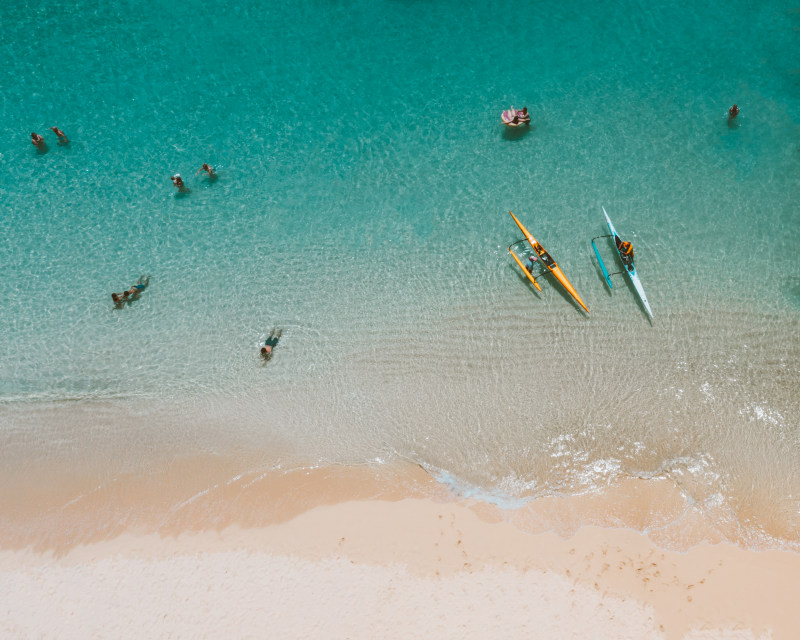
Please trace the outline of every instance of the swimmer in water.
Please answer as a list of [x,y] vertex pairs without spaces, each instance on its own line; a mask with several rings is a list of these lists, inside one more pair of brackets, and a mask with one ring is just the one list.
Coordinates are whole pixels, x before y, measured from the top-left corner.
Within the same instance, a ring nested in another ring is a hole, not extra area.
[[180,175],[180,174],[176,174],[170,177],[174,185],[180,193],[185,193],[189,192],[189,188],[187,188]]
[[31,136],[31,141],[34,146],[40,151],[47,151],[47,144],[42,136],[32,131]]
[[139,279],[135,285],[133,285],[128,291],[124,292],[129,295],[131,300],[137,299],[146,288],[149,283],[150,276],[148,275],[146,279],[143,274]]
[[206,163],[203,163],[202,167],[195,173],[198,174],[204,171],[208,174],[209,180],[213,180],[218,177],[214,170],[211,166]]
[[276,334],[276,328],[273,328],[269,336],[260,350],[260,356],[264,361],[265,363],[271,359],[273,351],[279,340],[282,334],[282,329],[278,329]]
[[137,299],[149,284],[150,276],[145,277],[143,274],[134,286],[120,294],[118,293],[112,293],[111,297],[114,304],[115,308],[119,309],[123,307],[125,303],[129,303]]
[[60,144],[65,144],[69,143],[69,140],[62,130],[55,126],[49,128],[57,135]]

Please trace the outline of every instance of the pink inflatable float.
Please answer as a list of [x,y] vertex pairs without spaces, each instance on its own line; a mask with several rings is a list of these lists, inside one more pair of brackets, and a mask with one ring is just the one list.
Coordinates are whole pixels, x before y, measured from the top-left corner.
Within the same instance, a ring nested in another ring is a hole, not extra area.
[[530,124],[530,115],[529,115],[526,107],[521,110],[517,110],[512,106],[511,108],[502,112],[501,117],[504,124],[508,126],[515,127],[525,124]]

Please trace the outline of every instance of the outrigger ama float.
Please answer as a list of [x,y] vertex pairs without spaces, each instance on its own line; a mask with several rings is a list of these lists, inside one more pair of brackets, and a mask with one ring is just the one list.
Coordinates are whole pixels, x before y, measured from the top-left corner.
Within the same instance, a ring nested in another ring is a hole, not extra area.
[[[614,288],[610,277],[617,274],[626,273],[629,277],[651,321],[653,320],[653,315],[642,285],[634,265],[632,245],[628,242],[624,242],[617,233],[604,207],[602,207],[610,233],[610,235],[599,236],[592,238],[591,243],[593,247],[603,274],[607,283],[610,288]],[[603,261],[595,242],[597,238],[613,238],[618,255],[623,266],[623,271],[609,273]]]
[[[530,282],[540,291],[542,290],[536,278],[547,272],[551,273],[584,310],[589,313],[588,308],[561,270],[557,264],[550,255],[522,224],[511,211],[508,211],[518,226],[525,236],[524,239],[511,244],[507,249],[516,262],[523,271]],[[530,244],[537,257],[533,259],[538,261],[548,270],[540,272],[538,276],[534,276],[532,270],[533,264],[530,269],[524,265],[520,259],[512,249],[515,246],[526,241]]]

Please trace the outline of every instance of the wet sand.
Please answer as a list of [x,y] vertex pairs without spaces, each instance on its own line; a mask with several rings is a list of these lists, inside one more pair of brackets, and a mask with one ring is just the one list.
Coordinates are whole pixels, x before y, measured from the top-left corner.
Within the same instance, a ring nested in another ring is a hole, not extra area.
[[[417,465],[393,467],[340,467],[263,473],[208,485],[209,475],[225,478],[225,469],[200,458],[177,463],[164,477],[93,492],[60,506],[59,490],[53,488],[48,506],[3,504],[4,533],[0,542],[0,582],[6,586],[0,632],[7,638],[150,637],[418,638],[549,637],[636,638],[795,638],[800,616],[794,604],[794,589],[800,581],[800,555],[785,550],[751,551],[715,541],[718,537],[668,482],[635,480],[594,495],[535,500],[513,511],[454,496]],[[194,483],[208,488],[176,503],[194,490]]]

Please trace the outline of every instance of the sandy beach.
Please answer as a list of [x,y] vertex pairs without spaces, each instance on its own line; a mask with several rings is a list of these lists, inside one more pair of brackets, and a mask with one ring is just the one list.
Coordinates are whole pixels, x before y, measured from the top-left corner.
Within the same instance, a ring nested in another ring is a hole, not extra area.
[[[638,481],[600,495],[540,500],[511,511],[452,495],[416,466],[398,471],[342,467],[266,475],[255,493],[226,491],[228,502],[237,506],[212,524],[199,516],[208,512],[214,498],[205,493],[186,505],[183,516],[114,528],[93,525],[96,534],[75,545],[74,528],[56,528],[36,545],[5,538],[0,557],[0,584],[4,585],[0,635],[5,638],[201,638],[486,638],[796,638],[800,616],[793,602],[800,579],[800,555],[786,551],[752,551],[713,541],[699,518],[675,501],[676,522],[666,525],[668,509],[653,517],[647,507],[653,499],[669,506],[670,486]],[[74,519],[86,522],[103,509],[97,502],[80,508],[81,500],[60,509],[62,519],[31,520],[31,513],[5,509],[6,524],[59,527]],[[685,549],[667,549],[658,535],[658,520],[674,541],[681,526]]]
[[[184,3],[178,4],[0,1],[4,88],[0,111],[0,640],[476,639],[800,639],[800,209],[797,205],[800,147],[800,10],[781,1],[625,3],[584,1],[542,4],[384,1]],[[501,115],[512,108],[531,114],[526,126],[508,127]]]

